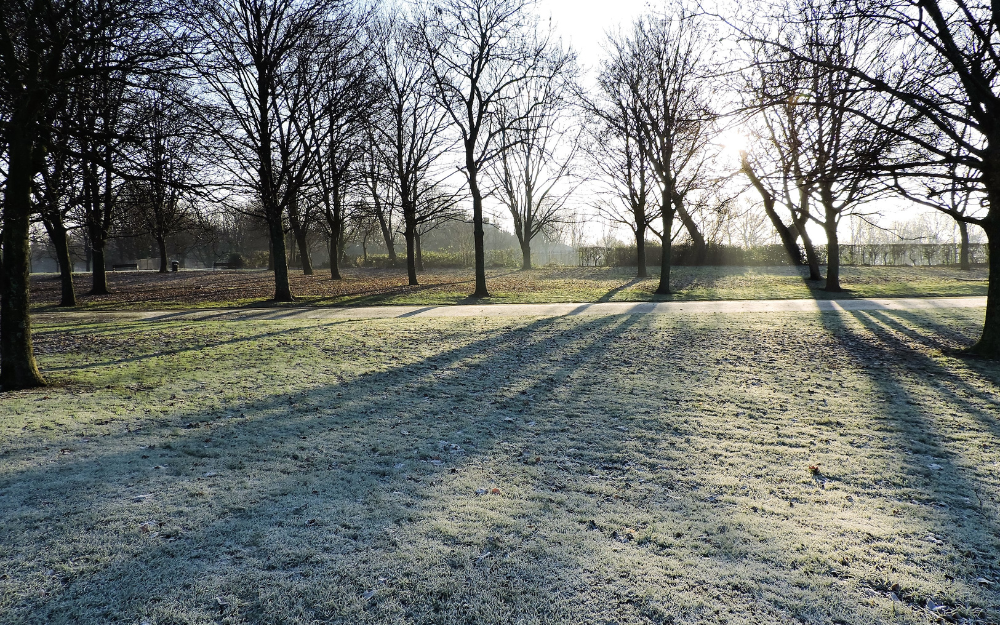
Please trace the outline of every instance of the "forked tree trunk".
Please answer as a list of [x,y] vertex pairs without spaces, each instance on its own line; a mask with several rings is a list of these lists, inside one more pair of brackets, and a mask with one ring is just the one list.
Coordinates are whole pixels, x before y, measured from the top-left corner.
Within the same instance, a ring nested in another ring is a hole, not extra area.
[[803,248],[805,253],[807,265],[809,269],[809,280],[814,281],[822,280],[822,275],[820,269],[819,257],[812,242],[810,237],[803,226],[800,232],[803,243]]
[[28,120],[20,120],[15,113],[9,127],[8,140],[8,168],[4,198],[2,242],[2,274],[0,278],[0,390],[7,391],[42,386],[45,382],[38,369],[33,354],[29,311],[29,262],[30,258],[29,225],[32,212],[31,195],[33,152],[33,140],[28,134],[31,125]]
[[299,229],[295,234],[295,238],[302,266],[303,274],[306,275],[313,275],[314,272],[311,263],[311,259],[308,252],[308,245],[305,229]]
[[765,212],[779,236],[790,260],[794,265],[799,266],[804,264],[801,251],[797,243],[795,235],[790,228],[786,226],[776,211],[774,197],[766,188],[753,170],[748,161],[745,153],[741,153],[742,170],[748,177],[755,188],[761,196]]
[[703,265],[705,261],[707,253],[707,246],[704,237],[698,228],[693,218],[687,211],[682,197],[676,196],[674,200],[676,211],[689,235],[692,241],[696,265]]
[[397,264],[397,257],[391,232],[384,214],[384,210],[381,208],[381,204],[376,205],[376,214],[385,245],[388,253],[390,263],[394,268]]

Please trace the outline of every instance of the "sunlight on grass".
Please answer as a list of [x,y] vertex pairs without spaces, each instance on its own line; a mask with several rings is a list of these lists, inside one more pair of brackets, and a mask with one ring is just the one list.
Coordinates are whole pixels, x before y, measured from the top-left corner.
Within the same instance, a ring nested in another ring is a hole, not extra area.
[[483,319],[403,319],[360,321],[58,322],[36,327],[36,344],[51,387],[5,396],[0,425],[0,609],[4,622],[297,623],[471,622],[760,623],[765,622],[926,623],[936,614],[983,624],[1000,619],[1000,565],[997,365],[949,355],[974,337],[982,310]]

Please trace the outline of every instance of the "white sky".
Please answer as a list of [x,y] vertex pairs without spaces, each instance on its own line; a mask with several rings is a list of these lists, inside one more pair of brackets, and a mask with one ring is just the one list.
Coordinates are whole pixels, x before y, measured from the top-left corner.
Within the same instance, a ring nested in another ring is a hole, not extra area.
[[614,0],[610,1],[584,0],[538,0],[538,12],[543,18],[551,16],[557,32],[562,36],[565,43],[570,45],[578,52],[580,64],[586,69],[594,69],[601,54],[601,46],[608,30],[629,23],[650,5],[649,0]]

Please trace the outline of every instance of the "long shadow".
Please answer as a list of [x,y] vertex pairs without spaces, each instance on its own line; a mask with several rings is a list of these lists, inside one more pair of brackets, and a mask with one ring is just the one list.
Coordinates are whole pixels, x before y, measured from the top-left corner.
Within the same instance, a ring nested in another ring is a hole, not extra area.
[[[944,420],[947,415],[936,414],[906,384],[907,377],[922,380],[929,373],[948,384],[966,391],[965,397],[944,384],[934,385],[933,390],[945,404],[962,413],[972,415],[996,438],[1000,433],[996,412],[985,410],[968,399],[974,390],[928,355],[914,349],[899,338],[899,332],[928,346],[935,346],[935,340],[916,333],[891,318],[894,313],[854,311],[849,316],[876,337],[880,345],[873,345],[870,340],[854,331],[836,312],[821,315],[825,327],[875,386],[889,406],[879,412],[891,429],[893,446],[903,452],[894,458],[894,464],[886,467],[889,476],[898,471],[896,479],[921,495],[922,501],[911,501],[923,516],[936,521],[940,528],[938,533],[946,537],[942,547],[957,560],[965,559],[967,566],[955,568],[970,577],[961,581],[971,588],[977,587],[975,569],[989,564],[988,554],[1000,553],[1000,533],[995,502],[982,500],[981,493],[986,486],[981,467],[970,466],[953,444],[945,444],[951,437]],[[877,371],[872,369],[872,359],[877,355],[886,366]],[[913,599],[905,588],[897,591],[904,601]],[[994,370],[994,385],[998,376]],[[889,501],[890,505],[903,503]]]
[[598,299],[598,303],[602,303],[611,301],[613,297],[622,291],[635,285],[647,279],[648,278],[640,278],[636,277],[624,284],[610,290]]
[[[718,337],[677,331],[654,352],[636,350],[633,334],[657,330],[655,318],[638,315],[574,319],[542,319],[385,368],[380,366],[338,385],[318,373],[314,387],[280,394],[223,412],[246,411],[252,417],[214,418],[195,409],[170,415],[141,437],[125,432],[100,438],[102,448],[134,443],[134,449],[86,458],[79,449],[52,464],[29,465],[30,450],[4,458],[18,468],[0,478],[0,546],[14,578],[49,579],[48,595],[19,596],[9,622],[209,622],[215,618],[237,622],[631,622],[712,621],[734,596],[750,609],[735,619],[790,623],[796,591],[780,590],[788,580],[777,574],[748,581],[738,572],[768,569],[767,553],[753,548],[723,549],[724,536],[690,535],[690,520],[709,518],[743,543],[756,543],[739,514],[709,492],[683,503],[640,483],[647,472],[668,472],[663,485],[684,490],[688,464],[710,472],[714,461],[698,456],[726,450],[687,442],[693,436],[716,440],[697,426],[698,406],[679,409],[684,422],[673,421],[672,403],[699,399],[698,388],[716,383],[699,363],[728,353]],[[642,595],[642,571],[621,571],[616,549],[658,553],[660,547],[620,533],[656,506],[655,518],[676,540],[706,545],[701,558],[672,563],[668,553],[650,559],[670,574],[649,583],[668,593],[700,582],[690,569],[710,561],[726,578],[696,592],[713,598],[702,612],[679,611]],[[708,477],[736,490],[739,465],[716,468]],[[650,382],[681,375],[690,384],[650,396]],[[136,536],[134,545],[108,557],[105,536]],[[619,595],[609,578],[634,574],[635,595]],[[588,515],[598,508],[622,519],[616,526],[596,526]],[[763,597],[752,586],[774,581],[786,604]],[[792,532],[771,549],[792,552],[805,535]],[[650,450],[666,446],[670,468],[654,466]],[[812,606],[801,620],[829,622],[822,606]],[[713,346],[702,360],[684,360],[685,350]],[[137,527],[148,520],[165,521],[152,538]],[[582,503],[579,493],[596,483],[592,503]],[[748,423],[748,435],[781,417]],[[511,563],[504,554],[519,550],[532,555]],[[217,471],[233,491],[213,485]],[[609,375],[619,370],[631,388]],[[629,394],[641,390],[643,402],[632,402]],[[837,596],[848,607],[859,599]],[[844,347],[863,363],[864,353]],[[156,450],[138,448],[155,440]]]
[[[395,527],[404,527],[433,512],[420,509],[421,502],[437,480],[454,479],[448,468],[459,468],[489,454],[501,436],[515,440],[563,428],[562,422],[533,432],[513,430],[506,421],[483,419],[482,406],[462,406],[476,396],[497,396],[497,381],[513,378],[518,383],[514,397],[552,392],[555,378],[566,379],[585,361],[598,359],[605,349],[599,339],[612,338],[638,319],[597,318],[573,327],[578,336],[588,337],[579,349],[567,338],[560,350],[572,356],[563,366],[547,362],[525,378],[525,363],[529,355],[552,354],[558,320],[546,319],[403,366],[367,374],[342,386],[321,385],[310,391],[294,394],[297,405],[316,405],[320,412],[292,408],[284,395],[253,404],[252,411],[260,417],[230,422],[211,421],[198,414],[177,414],[173,424],[193,419],[210,428],[213,441],[231,437],[260,449],[259,463],[227,467],[233,474],[248,471],[248,480],[235,479],[246,491],[246,497],[230,498],[208,521],[175,509],[184,524],[166,540],[145,540],[133,551],[91,571],[66,565],[61,588],[49,595],[25,600],[15,606],[11,622],[69,622],[99,614],[103,620],[134,619],[138,612],[157,610],[150,600],[164,597],[163,581],[170,579],[171,588],[190,587],[199,600],[195,614],[211,613],[213,592],[238,599],[245,619],[274,619],[272,602],[244,580],[224,578],[203,591],[193,585],[205,576],[216,576],[213,563],[235,552],[257,560],[263,578],[286,577],[288,564],[280,546],[288,542],[304,546],[320,535],[319,543],[338,550],[349,544],[386,547],[378,532],[369,535],[362,520],[378,511]],[[200,487],[195,467],[215,460],[210,455],[225,453],[222,443],[203,455],[199,441],[207,430],[193,428],[174,438],[167,449],[159,448],[156,459],[145,460],[147,449],[61,463],[57,470],[49,467],[10,472],[0,483],[5,517],[18,510],[43,509],[56,501],[62,511],[56,532],[14,537],[0,529],[0,544],[34,546],[44,551],[88,550],[84,544],[73,545],[72,536],[100,534],[100,513],[82,512],[98,501],[117,509],[137,504],[121,497],[120,476],[110,474],[113,468],[162,462],[169,465],[163,480],[147,479],[138,490]],[[396,397],[372,398],[371,386],[404,389],[417,382],[439,387],[435,373],[454,371],[457,366],[466,380],[478,380],[475,372],[488,366],[488,371],[463,402],[436,401],[422,410],[419,385],[402,402],[415,412],[401,418]],[[431,440],[452,439],[464,448],[454,461],[424,462],[428,456],[445,454],[438,447],[385,454],[373,450],[364,458],[367,441],[389,436],[403,422],[425,429]],[[335,618],[338,610],[365,612],[361,593],[373,581],[351,578],[351,555],[332,570],[316,572],[349,603],[335,610],[319,597],[302,597],[314,618]],[[296,460],[292,474],[266,460],[271,457]],[[329,497],[323,485],[331,481],[348,482],[342,492]],[[21,502],[11,501],[19,483],[35,485]],[[300,515],[281,503],[305,501],[308,513]],[[425,419],[443,408],[452,416],[428,423]],[[396,470],[400,455],[408,456],[406,469]],[[458,426],[471,438],[454,439]],[[260,542],[261,531],[271,535],[266,545]],[[304,436],[322,442],[302,444]],[[507,605],[504,610],[517,612],[517,605]],[[322,519],[317,523],[305,518],[314,515]],[[93,484],[95,475],[108,480]],[[32,554],[22,554],[24,561],[32,561]],[[148,514],[171,514],[163,509]],[[86,552],[72,557],[88,559]]]

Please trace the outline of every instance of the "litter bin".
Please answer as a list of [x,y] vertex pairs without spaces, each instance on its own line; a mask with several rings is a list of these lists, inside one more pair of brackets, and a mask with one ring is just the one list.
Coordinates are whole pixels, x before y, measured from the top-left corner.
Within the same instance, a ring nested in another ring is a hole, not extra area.
[[175,261],[177,260],[171,262],[171,271],[174,272],[178,272],[179,270],[179,261]]

